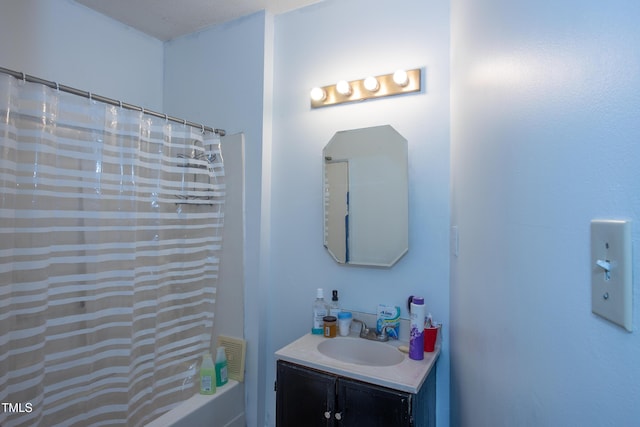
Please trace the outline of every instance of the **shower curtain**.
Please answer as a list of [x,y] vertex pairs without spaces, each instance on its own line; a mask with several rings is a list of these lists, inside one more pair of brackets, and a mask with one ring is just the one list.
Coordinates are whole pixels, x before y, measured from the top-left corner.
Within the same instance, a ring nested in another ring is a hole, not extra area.
[[0,426],[142,426],[193,394],[197,387],[197,365],[204,351],[209,351],[221,244],[224,199],[223,164],[217,135],[140,112],[106,104],[0,73],[0,403]]

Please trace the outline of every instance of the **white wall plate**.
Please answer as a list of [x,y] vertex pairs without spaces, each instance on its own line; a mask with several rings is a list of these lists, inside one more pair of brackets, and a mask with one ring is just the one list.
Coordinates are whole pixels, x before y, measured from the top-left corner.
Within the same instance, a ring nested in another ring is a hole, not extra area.
[[632,264],[631,225],[630,221],[610,220],[592,220],[591,225],[591,282],[592,312],[623,327],[632,332]]

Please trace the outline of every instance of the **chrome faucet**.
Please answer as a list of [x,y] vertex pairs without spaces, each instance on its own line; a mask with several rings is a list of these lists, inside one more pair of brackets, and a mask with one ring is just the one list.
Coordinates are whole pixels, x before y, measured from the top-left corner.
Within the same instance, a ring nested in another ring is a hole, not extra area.
[[361,330],[360,328],[359,336],[364,339],[369,332],[369,328],[368,330],[366,323],[358,319],[354,319],[356,318],[352,319],[352,323],[359,323],[361,326]]
[[365,322],[357,319],[353,319],[352,322],[361,324],[361,328],[359,334],[360,338],[362,338],[370,340],[379,341],[385,342],[389,340],[389,336],[386,329],[394,326],[390,325],[384,325],[380,334],[377,334],[376,330],[368,328]]

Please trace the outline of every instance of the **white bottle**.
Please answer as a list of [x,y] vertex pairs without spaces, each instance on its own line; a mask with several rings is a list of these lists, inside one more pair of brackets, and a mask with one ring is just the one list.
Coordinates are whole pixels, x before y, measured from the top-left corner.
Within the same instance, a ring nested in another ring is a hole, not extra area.
[[338,317],[338,315],[341,311],[339,304],[338,295],[338,291],[333,289],[332,294],[332,300],[330,304],[329,305],[329,315],[333,316]]
[[315,301],[313,305],[313,315],[312,334],[316,334],[320,335],[324,333],[324,323],[323,318],[327,315],[328,311],[327,306],[324,299],[323,292],[323,288],[317,288],[317,296]]

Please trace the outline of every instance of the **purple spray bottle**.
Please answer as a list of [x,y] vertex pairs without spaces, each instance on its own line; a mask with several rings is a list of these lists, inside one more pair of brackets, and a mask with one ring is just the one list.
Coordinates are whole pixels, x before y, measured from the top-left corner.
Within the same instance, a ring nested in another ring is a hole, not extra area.
[[414,360],[423,360],[424,356],[424,329],[425,313],[424,298],[414,296],[410,304],[410,332],[409,353],[409,357]]

